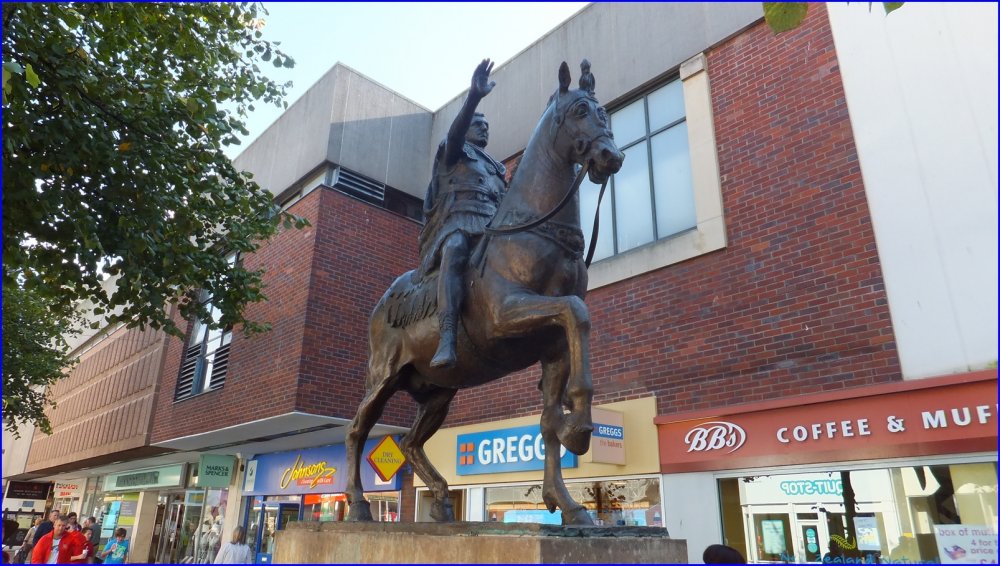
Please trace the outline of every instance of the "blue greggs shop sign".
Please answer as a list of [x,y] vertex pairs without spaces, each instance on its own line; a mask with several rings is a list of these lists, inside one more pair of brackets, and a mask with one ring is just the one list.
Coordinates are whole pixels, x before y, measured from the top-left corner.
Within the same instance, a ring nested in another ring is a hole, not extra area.
[[[456,470],[457,476],[521,471],[540,470],[544,469],[545,448],[539,424],[520,427],[458,435]],[[577,468],[577,456],[561,447],[561,468]]]
[[[247,462],[244,480],[244,495],[273,495],[323,493],[344,493],[347,481],[346,448],[344,443],[308,449],[260,455]],[[401,489],[400,473],[395,474],[388,482],[381,480],[367,460],[368,456],[383,438],[379,437],[366,442],[362,455],[361,474],[363,488],[365,492],[396,491]]]

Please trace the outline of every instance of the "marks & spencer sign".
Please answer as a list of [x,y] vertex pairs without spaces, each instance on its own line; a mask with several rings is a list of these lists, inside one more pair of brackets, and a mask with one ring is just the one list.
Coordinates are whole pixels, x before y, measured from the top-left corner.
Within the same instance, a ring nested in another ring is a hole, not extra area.
[[226,488],[230,485],[230,481],[235,468],[236,462],[235,457],[228,455],[202,454],[200,457],[198,466],[197,487],[212,488]]
[[843,391],[733,407],[703,415],[691,414],[657,417],[661,469],[664,473],[882,458],[995,450],[997,441],[997,372],[991,370],[955,376],[886,384]]
[[[521,471],[540,470],[544,469],[545,447],[538,424],[519,427],[464,434],[457,437],[457,459],[456,472],[458,476]],[[575,468],[577,464],[577,456],[560,447],[561,464],[562,468]]]
[[[260,455],[248,461],[244,483],[244,495],[322,494],[343,493],[347,484],[346,447],[342,443],[323,447]],[[364,460],[361,466],[361,477],[364,491],[395,491],[401,489],[401,481],[398,473],[387,482],[377,476],[375,469]],[[384,439],[381,437],[367,441],[361,459],[366,460],[371,453]]]

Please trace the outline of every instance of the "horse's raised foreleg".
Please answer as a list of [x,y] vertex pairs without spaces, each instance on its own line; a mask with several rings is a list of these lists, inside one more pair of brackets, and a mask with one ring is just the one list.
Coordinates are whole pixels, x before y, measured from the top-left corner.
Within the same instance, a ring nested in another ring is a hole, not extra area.
[[375,383],[365,395],[360,404],[355,417],[352,421],[345,440],[348,478],[346,492],[349,509],[346,521],[373,521],[369,503],[364,497],[360,472],[361,456],[370,431],[379,419],[386,404],[395,391],[393,375]]
[[432,391],[413,395],[419,404],[417,416],[412,427],[402,440],[401,449],[417,475],[427,484],[434,496],[434,501],[430,515],[436,522],[450,522],[455,520],[454,510],[448,495],[448,485],[446,481],[429,461],[423,449],[424,444],[440,427],[447,416],[449,405],[458,390],[437,388]]
[[558,436],[558,432],[563,423],[562,395],[570,372],[567,357],[557,353],[552,360],[542,360],[542,378],[541,385],[544,405],[541,420],[541,430],[545,448],[545,463],[542,496],[547,508],[551,513],[558,507],[562,512],[562,521],[564,525],[592,525],[593,521],[584,506],[573,500],[566,487],[561,470],[560,444]]
[[591,404],[593,391],[589,363],[589,342],[590,320],[587,308],[583,301],[577,296],[552,297],[529,294],[510,294],[503,302],[493,322],[495,335],[502,338],[524,336],[548,326],[558,326],[564,330],[569,365],[566,393],[570,403],[570,413],[564,416],[560,415],[561,422],[558,428],[559,441],[571,452],[581,455],[588,451],[592,429]]

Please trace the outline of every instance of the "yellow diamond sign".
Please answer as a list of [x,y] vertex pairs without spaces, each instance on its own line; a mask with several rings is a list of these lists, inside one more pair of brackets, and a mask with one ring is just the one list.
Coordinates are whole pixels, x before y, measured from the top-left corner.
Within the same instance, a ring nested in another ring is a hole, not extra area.
[[390,436],[386,436],[370,453],[367,459],[382,481],[389,481],[399,470],[404,464],[406,460],[400,448],[394,439]]

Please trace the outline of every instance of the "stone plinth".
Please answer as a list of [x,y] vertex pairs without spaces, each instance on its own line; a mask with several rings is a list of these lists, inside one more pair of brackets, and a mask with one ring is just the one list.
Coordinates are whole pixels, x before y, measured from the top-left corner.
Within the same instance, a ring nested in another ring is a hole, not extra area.
[[683,563],[687,561],[686,541],[668,538],[666,529],[653,527],[569,527],[535,524],[470,523],[379,523],[310,522],[290,524],[276,535],[273,563],[485,563]]

